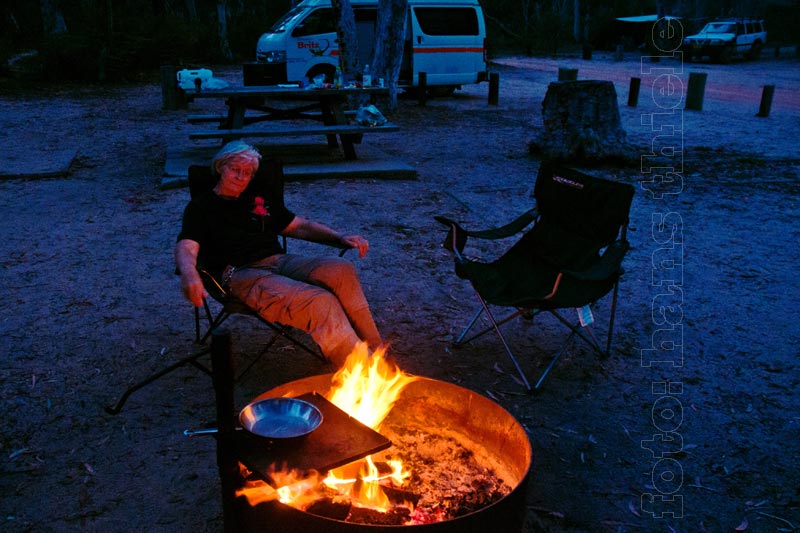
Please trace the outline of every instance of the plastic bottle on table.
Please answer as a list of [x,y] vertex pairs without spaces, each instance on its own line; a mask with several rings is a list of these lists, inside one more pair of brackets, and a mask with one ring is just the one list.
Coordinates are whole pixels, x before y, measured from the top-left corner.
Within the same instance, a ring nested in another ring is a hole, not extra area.
[[334,86],[337,88],[342,88],[343,86],[343,80],[341,68],[338,65],[336,68],[334,80]]
[[362,77],[362,87],[365,88],[371,87],[372,83],[371,74],[370,76],[369,69],[369,64],[365,64],[364,71]]

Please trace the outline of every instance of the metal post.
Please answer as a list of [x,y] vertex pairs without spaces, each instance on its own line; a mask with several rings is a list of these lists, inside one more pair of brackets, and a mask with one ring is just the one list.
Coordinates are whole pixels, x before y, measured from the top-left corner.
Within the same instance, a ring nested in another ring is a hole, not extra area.
[[623,45],[619,44],[616,47],[614,55],[614,61],[617,62],[623,61],[624,55],[624,49]]
[[425,106],[427,98],[427,72],[419,72],[418,77],[418,106]]
[[769,116],[774,95],[775,85],[765,85],[763,88],[759,111],[756,116],[761,117],[767,117]]
[[489,76],[489,83],[488,104],[496,106],[498,105],[499,97],[499,73],[493,72]]
[[227,329],[218,328],[213,331],[211,344],[212,374],[217,412],[217,463],[220,477],[224,528],[225,533],[234,533],[239,531],[235,507],[235,493],[238,476],[238,463],[235,452],[234,389],[234,368],[231,347],[231,335]]
[[705,85],[707,77],[706,73],[691,72],[689,76],[686,100],[685,109],[692,110],[701,111],[703,106]]
[[640,90],[641,78],[636,77],[632,77],[630,81],[628,100],[627,105],[630,107],[636,107],[638,103],[638,99]]

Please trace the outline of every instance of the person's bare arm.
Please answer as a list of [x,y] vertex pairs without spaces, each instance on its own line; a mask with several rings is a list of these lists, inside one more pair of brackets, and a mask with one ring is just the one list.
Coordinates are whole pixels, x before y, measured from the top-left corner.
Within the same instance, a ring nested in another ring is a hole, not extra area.
[[182,239],[176,243],[174,250],[174,260],[180,274],[181,282],[181,289],[184,295],[194,306],[199,307],[203,305],[203,299],[208,296],[196,267],[200,245],[195,241],[187,239]]
[[294,238],[326,244],[337,245],[358,249],[359,257],[364,257],[369,248],[369,243],[365,238],[359,235],[354,235],[342,234],[323,224],[307,220],[297,215],[280,234]]

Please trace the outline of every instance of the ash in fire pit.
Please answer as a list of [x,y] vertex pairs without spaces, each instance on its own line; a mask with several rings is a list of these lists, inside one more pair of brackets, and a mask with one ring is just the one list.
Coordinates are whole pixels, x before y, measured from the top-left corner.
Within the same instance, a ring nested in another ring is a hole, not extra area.
[[509,494],[511,490],[492,468],[485,465],[490,461],[486,454],[468,449],[455,437],[406,426],[382,428],[382,433],[393,442],[394,447],[387,452],[387,456],[400,458],[412,474],[403,487],[403,495],[415,495],[413,511],[405,523],[427,523],[448,520],[482,509]]

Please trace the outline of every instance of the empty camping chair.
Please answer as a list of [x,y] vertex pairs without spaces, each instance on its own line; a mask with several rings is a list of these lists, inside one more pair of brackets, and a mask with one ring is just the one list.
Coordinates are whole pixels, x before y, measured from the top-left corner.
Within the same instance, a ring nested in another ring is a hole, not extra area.
[[[610,354],[619,279],[623,272],[621,264],[629,246],[625,236],[634,189],[631,185],[610,181],[546,162],[540,166],[534,192],[536,206],[503,227],[481,231],[467,231],[454,221],[441,216],[434,217],[449,228],[443,246],[454,256],[456,275],[470,282],[480,301],[480,306],[454,344],[461,345],[494,329],[527,389],[533,390],[499,327],[521,314],[529,318],[543,311],[550,313],[571,330],[566,343],[554,356],[533,388],[539,387],[572,338],[577,335],[603,356]],[[496,240],[513,236],[528,228],[516,242],[496,260],[488,262],[469,259],[463,252],[468,238]],[[601,347],[591,329],[593,307],[598,300],[612,292],[606,347]],[[479,317],[485,313],[491,326],[467,338]],[[490,307],[514,309],[506,317],[497,319]],[[577,310],[576,324],[566,318],[559,310]]]

